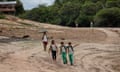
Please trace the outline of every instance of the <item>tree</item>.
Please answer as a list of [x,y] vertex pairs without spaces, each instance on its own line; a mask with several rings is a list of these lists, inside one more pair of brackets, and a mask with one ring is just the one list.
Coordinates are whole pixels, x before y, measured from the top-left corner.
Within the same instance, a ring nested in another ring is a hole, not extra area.
[[79,27],[90,27],[90,22],[89,17],[83,14],[79,15],[80,16],[76,19],[75,23],[78,24]]
[[17,1],[16,10],[16,15],[18,15],[24,13],[24,9],[23,5],[20,0],[15,0]]
[[60,25],[61,21],[59,14],[59,10],[60,10],[59,6],[51,6],[49,7],[48,8],[48,12],[49,10],[48,14],[47,19],[48,17],[48,21],[47,22],[49,23],[56,24]]
[[0,19],[4,19],[5,17],[5,15],[4,14],[0,12]]
[[85,3],[82,8],[82,12],[87,15],[95,15],[97,11],[97,5],[94,3],[90,3],[92,2],[88,3]]
[[97,26],[104,27],[120,27],[120,8],[106,8],[108,9],[104,9],[98,12],[95,17],[95,26],[96,26],[99,27]]
[[[49,6],[44,6],[46,5],[42,6],[43,5],[39,6],[38,7],[26,12],[27,13],[20,15],[24,18],[25,18],[37,21],[46,23],[50,23],[59,25],[68,26],[74,27],[76,23],[79,24],[79,27],[88,27],[90,26],[90,22],[95,20],[96,22],[96,25],[98,26],[100,25],[97,25],[99,22],[97,21],[101,21],[97,18],[99,18],[98,14],[100,14],[98,13],[102,11],[100,10],[108,10],[108,8],[118,7],[119,9],[120,5],[120,0],[55,0],[55,3],[53,5]],[[109,12],[107,15],[104,15],[107,20],[106,16],[111,15]],[[107,24],[109,23],[107,23],[102,25],[105,26],[109,26],[107,25],[106,24]],[[110,24],[109,25],[113,25],[112,26],[114,25]],[[109,11],[111,11],[110,9]]]
[[69,3],[65,3],[61,9],[60,8],[59,14],[62,21],[61,25],[74,26],[75,26],[75,19],[79,16],[80,10],[80,5],[75,3],[67,2]]
[[106,7],[110,8],[115,7],[119,7],[120,9],[120,0],[110,0],[106,2]]

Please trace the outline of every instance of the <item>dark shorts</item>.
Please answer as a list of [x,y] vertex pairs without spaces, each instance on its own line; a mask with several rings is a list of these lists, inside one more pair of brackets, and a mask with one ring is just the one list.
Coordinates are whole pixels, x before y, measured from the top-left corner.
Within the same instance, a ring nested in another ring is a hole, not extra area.
[[49,43],[47,42],[43,42],[44,45],[47,45]]
[[56,51],[52,51],[52,59],[55,60],[56,60]]

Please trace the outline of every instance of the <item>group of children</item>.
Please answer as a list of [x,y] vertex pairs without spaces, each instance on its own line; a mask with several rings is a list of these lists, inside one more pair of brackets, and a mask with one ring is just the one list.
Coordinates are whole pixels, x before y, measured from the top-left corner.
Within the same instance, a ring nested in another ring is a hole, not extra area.
[[[54,61],[56,61],[57,57],[57,55],[59,52],[61,56],[63,61],[63,64],[67,64],[68,63],[67,58],[67,54],[69,59],[70,65],[73,65],[74,61],[74,54],[73,56],[74,52],[74,49],[72,49],[78,45],[72,46],[72,43],[70,42],[69,41],[67,46],[63,43],[65,42],[61,42],[60,45],[59,49],[55,42],[55,40],[51,40],[50,48],[49,49],[49,54],[50,52],[53,60]],[[46,31],[43,35],[42,41],[43,40],[44,51],[46,51],[47,45],[47,36]]]

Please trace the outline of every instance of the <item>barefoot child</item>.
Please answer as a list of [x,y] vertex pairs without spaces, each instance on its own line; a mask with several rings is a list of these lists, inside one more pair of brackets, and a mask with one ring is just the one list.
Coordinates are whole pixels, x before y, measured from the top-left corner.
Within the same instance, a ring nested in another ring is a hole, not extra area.
[[78,45],[78,44],[74,46],[72,46],[71,42],[69,42],[67,48],[69,59],[71,65],[73,65],[74,61],[74,56],[73,58],[74,54],[73,56],[74,52],[74,49],[72,49]]
[[60,51],[61,56],[63,61],[63,64],[67,64],[67,49],[65,45],[64,46],[64,42],[61,42]]
[[50,53],[51,51],[51,54],[53,61],[56,61],[57,56],[56,58],[58,50],[58,49],[56,45],[54,40],[52,40],[51,43],[49,50]]

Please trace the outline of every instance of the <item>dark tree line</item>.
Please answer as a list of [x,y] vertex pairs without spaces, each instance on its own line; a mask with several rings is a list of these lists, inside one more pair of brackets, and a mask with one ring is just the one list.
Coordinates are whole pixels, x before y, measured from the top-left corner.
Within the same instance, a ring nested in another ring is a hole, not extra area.
[[94,24],[94,26],[105,27],[103,26],[110,27],[120,27],[120,0],[55,0],[54,4],[51,6],[39,5],[38,7],[31,10],[29,11],[27,11],[23,14],[19,16],[26,19],[28,19],[33,20],[45,23],[58,24],[56,25],[69,26],[74,27],[76,23],[80,27],[90,27],[90,23],[93,22]]

